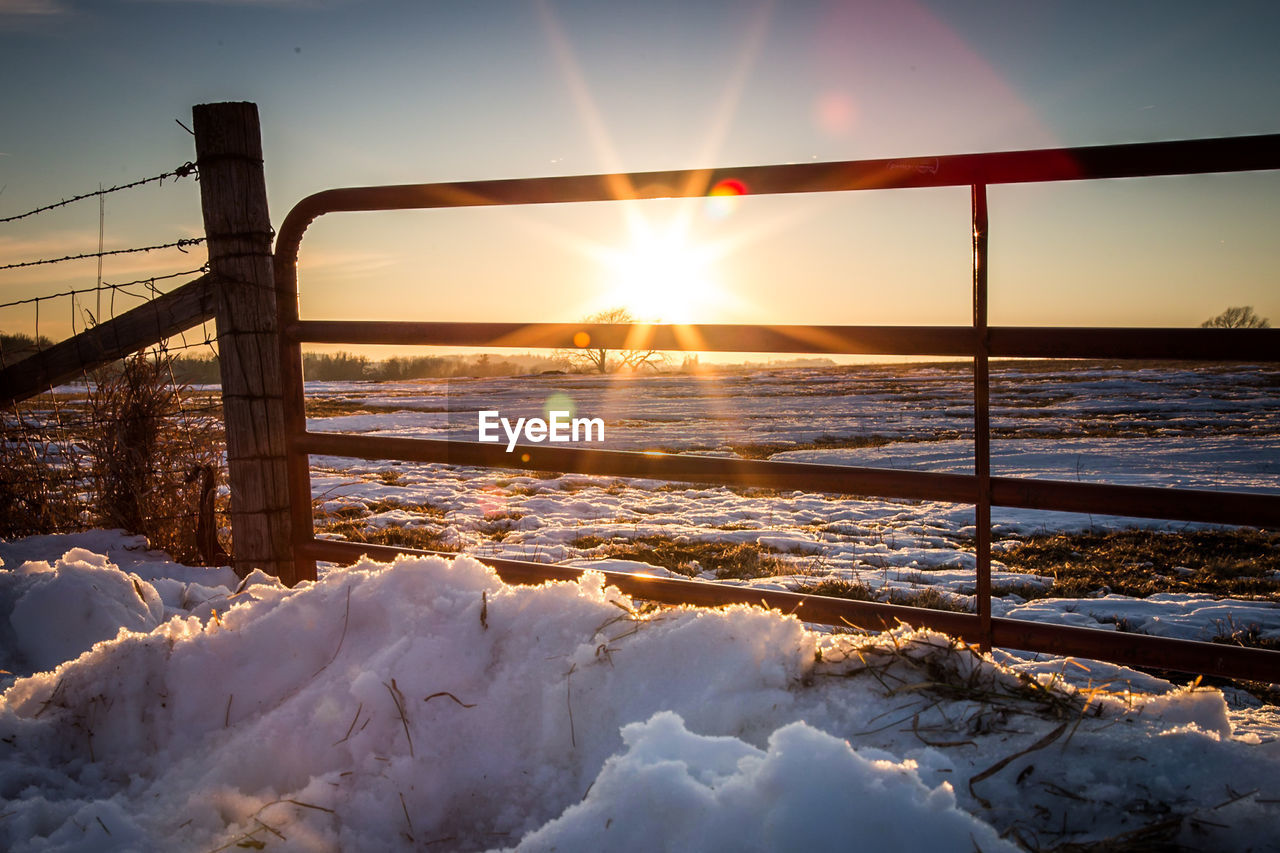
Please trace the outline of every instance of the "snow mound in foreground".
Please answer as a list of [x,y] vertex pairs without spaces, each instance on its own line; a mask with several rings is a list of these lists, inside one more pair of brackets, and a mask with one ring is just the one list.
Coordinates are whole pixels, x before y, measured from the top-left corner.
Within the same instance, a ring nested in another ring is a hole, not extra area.
[[75,658],[98,642],[114,638],[120,629],[146,632],[158,626],[164,615],[163,603],[152,585],[108,562],[106,556],[75,547],[53,564],[43,561],[28,561],[14,571],[0,573],[0,615],[7,613],[13,637],[9,645],[19,658],[5,661],[11,668],[35,671],[51,669],[63,661]]
[[667,849],[707,851],[852,850],[966,850],[965,839],[985,851],[1017,851],[1016,847],[999,839],[992,827],[959,810],[949,784],[930,789],[920,781],[913,762],[855,752],[847,742],[795,721],[770,735],[766,751],[757,749],[736,738],[699,736],[689,732],[678,715],[667,710],[621,730],[629,751],[609,759],[583,802],[524,839],[519,850],[653,850],[656,831]]
[[[1214,813],[1217,850],[1270,838],[1277,761],[1261,747],[1232,741],[1221,693],[1172,693],[1142,715],[1111,699],[1088,704],[1054,687],[1052,708],[1073,713],[1071,735],[1037,755],[1035,743],[1069,726],[1021,706],[1015,675],[935,634],[903,628],[866,646],[809,632],[793,617],[745,607],[637,612],[628,599],[591,572],[577,582],[510,588],[474,559],[402,558],[390,567],[366,561],[294,590],[261,583],[218,615],[174,617],[145,633],[126,630],[47,672],[20,679],[0,697],[0,848],[14,851],[279,849],[288,850],[510,849],[915,850],[1015,850],[993,830],[1033,820],[1109,832],[1122,830],[1138,796],[1188,812],[1224,800],[1223,783],[1264,791]],[[1097,793],[1107,794],[1082,817],[1078,800],[1056,796],[1053,789]],[[937,683],[939,655],[970,694]],[[1003,757],[1029,752],[982,777],[980,791],[968,782]]]

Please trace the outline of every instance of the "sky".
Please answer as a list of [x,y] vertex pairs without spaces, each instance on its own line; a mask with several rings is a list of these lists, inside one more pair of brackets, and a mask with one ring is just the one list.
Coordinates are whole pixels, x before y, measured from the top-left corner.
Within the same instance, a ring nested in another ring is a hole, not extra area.
[[[1262,2],[766,2],[399,2],[395,0],[0,0],[0,218],[94,189],[160,174],[194,157],[190,108],[197,103],[248,100],[260,107],[271,216],[276,226],[301,197],[330,187],[914,156],[1274,133],[1280,130],[1280,55],[1274,50],[1280,7]],[[299,260],[302,314],[310,318],[571,321],[619,304],[641,318],[666,321],[955,325],[970,322],[970,225],[968,189],[906,190],[800,196],[750,196],[735,199],[598,203],[526,208],[329,215],[309,230]],[[1280,321],[1280,249],[1270,237],[1280,216],[1280,175],[1270,172],[991,188],[991,323],[1014,325],[1193,326],[1235,304]],[[111,194],[104,205],[102,238],[107,249],[159,244],[202,234],[197,182],[188,179]],[[100,210],[91,199],[0,227],[0,264],[96,251]],[[0,272],[0,303],[96,284],[98,263],[89,260]],[[90,297],[0,309],[0,329],[61,338],[99,308]],[[103,280],[113,283],[199,267],[204,253],[195,248],[104,258]]]

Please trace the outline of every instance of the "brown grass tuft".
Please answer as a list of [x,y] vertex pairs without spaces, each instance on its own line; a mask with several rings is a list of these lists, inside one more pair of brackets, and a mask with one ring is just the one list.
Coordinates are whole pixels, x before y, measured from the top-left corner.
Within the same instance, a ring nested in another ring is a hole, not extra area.
[[792,590],[797,593],[842,598],[861,601],[878,602],[952,612],[967,613],[973,612],[968,605],[933,587],[924,587],[914,590],[891,589],[876,591],[862,581],[833,578],[825,578],[817,581],[802,583]]
[[641,561],[692,577],[700,572],[694,565],[695,561],[703,571],[713,571],[718,579],[746,579],[793,574],[796,568],[779,557],[775,549],[756,543],[730,543],[710,541],[692,541],[660,536],[645,536],[624,540],[607,540],[597,536],[590,535],[577,538],[568,543],[573,547],[585,550],[599,550],[591,556],[597,556]]
[[[83,400],[65,401],[46,394],[27,405],[42,407],[38,412],[15,410],[4,418],[0,447],[0,536],[11,537],[79,530],[95,526],[115,528],[146,536],[153,547],[163,549],[180,562],[200,564],[196,535],[200,482],[186,483],[191,471],[210,465],[215,474],[223,468],[219,419],[173,380],[169,356],[144,351],[95,374],[91,389]],[[226,517],[226,497],[215,495],[214,525]]]
[[998,558],[1012,571],[1024,571],[1053,577],[1056,581],[1042,596],[1074,598],[1084,597],[1105,586],[1116,593],[1141,598],[1158,592],[1205,593],[1227,597],[1259,597],[1280,601],[1280,534],[1243,528],[1167,532],[1128,530],[1108,533],[1060,534],[1032,537],[1002,552]]

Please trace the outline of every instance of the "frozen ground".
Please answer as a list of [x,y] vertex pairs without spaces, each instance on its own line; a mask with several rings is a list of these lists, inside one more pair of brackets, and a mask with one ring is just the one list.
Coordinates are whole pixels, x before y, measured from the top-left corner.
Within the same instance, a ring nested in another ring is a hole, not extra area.
[[1030,663],[981,658],[942,635],[907,629],[868,638],[810,632],[792,617],[753,608],[641,610],[590,572],[580,582],[509,588],[473,559],[405,558],[390,567],[366,562],[288,591],[259,574],[238,585],[227,570],[178,567],[134,537],[94,532],[1,544],[0,602],[9,666],[20,675],[0,697],[0,848],[13,851],[432,850],[1004,851],[1110,839],[1148,849],[1276,850],[1280,802],[1280,722],[1267,709],[1233,707],[1218,690],[1181,688],[1127,670],[1076,661]]
[[[724,488],[321,457],[314,460],[313,492],[328,513],[361,512],[365,527],[405,527],[432,534],[443,547],[479,554],[662,573],[663,569],[606,560],[613,544],[641,539],[757,544],[780,551],[796,575],[733,582],[784,588],[825,575],[901,591],[932,587],[959,598],[973,594],[973,508],[932,502],[839,499],[801,492],[774,495]],[[556,376],[393,383],[311,383],[308,393],[328,416],[310,418],[311,430],[477,440],[477,411],[496,408],[505,418],[542,417],[554,409],[606,420],[606,448],[750,455],[785,460],[952,472],[972,471],[971,376],[967,364],[800,369],[723,375],[646,377]],[[993,474],[1124,484],[1276,493],[1280,485],[1280,371],[1266,366],[1113,367],[1059,362],[1055,365],[997,364],[993,371]],[[995,614],[1111,629],[1119,622],[1150,633],[1205,640],[1230,632],[1225,626],[1253,626],[1263,638],[1280,639],[1280,608],[1275,601],[1221,601],[1206,595],[1169,592],[1156,605],[1102,592],[1096,598],[1025,602],[1012,593],[992,603]],[[994,508],[998,553],[1034,533],[1147,527],[1177,530],[1188,525],[1103,516]],[[995,564],[992,578],[998,588],[1046,586],[1053,581]]]
[[[287,591],[265,576],[177,565],[136,537],[101,531],[0,544],[0,850],[182,850],[819,850],[992,851],[1110,841],[1111,849],[1280,850],[1280,713],[1237,690],[1191,689],[1117,666],[1061,658],[979,657],[941,635],[907,629],[865,638],[809,630],[793,618],[749,608],[644,610],[588,574],[579,583],[510,588],[468,557],[326,568],[320,582]],[[929,503],[866,501],[474,469],[319,459],[314,484],[326,522],[345,517],[360,529],[403,526],[465,551],[613,568],[607,544],[645,537],[769,545],[796,573],[731,582],[784,587],[825,574],[903,590],[935,585],[962,601],[972,587],[972,510]],[[606,418],[609,445],[953,470],[966,467],[967,377],[960,367],[795,371],[714,378],[658,377],[630,383],[589,376],[312,387],[333,416],[312,419],[312,428],[475,439],[475,410],[530,416],[569,400],[577,415]],[[1275,370],[1055,371],[998,372],[996,473],[1275,492],[1280,487]],[[1208,639],[1228,620],[1280,638],[1276,603],[1169,594],[1137,599],[1102,594],[1081,600],[998,598],[996,613],[1067,623]],[[1044,514],[998,517],[1002,548],[1039,531],[1116,527],[1133,520]],[[996,583],[1049,584],[1052,579],[1000,570]]]

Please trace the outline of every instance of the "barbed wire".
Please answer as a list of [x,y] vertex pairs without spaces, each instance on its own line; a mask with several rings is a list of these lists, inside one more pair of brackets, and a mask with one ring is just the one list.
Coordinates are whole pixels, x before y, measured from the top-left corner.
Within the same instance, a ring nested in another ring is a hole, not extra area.
[[[58,386],[69,390],[60,394],[54,389],[18,403],[13,403],[4,409],[0,409],[0,423],[7,429],[17,429],[37,432],[48,428],[47,424],[28,427],[3,422],[17,410],[33,413],[51,409],[57,403],[63,410],[77,416],[69,416],[68,423],[83,425],[90,422],[77,415],[90,409],[91,402],[84,394],[93,388],[94,380],[86,374],[76,381],[76,386]],[[213,416],[224,411],[217,385],[198,387],[176,378],[171,384],[191,397],[188,413]]]
[[[122,290],[128,295],[138,298],[147,298],[141,294],[129,293],[127,287],[146,286],[153,291],[155,282],[189,275],[202,274],[208,272],[208,264],[199,267],[169,274],[152,276],[127,282],[113,283],[104,282],[101,286],[101,290]],[[79,288],[16,300],[0,304],[1,309],[64,297],[95,293],[99,292],[99,287]]]
[[[198,339],[177,344],[171,344],[162,347],[159,343],[142,349],[162,349],[166,352],[179,353],[185,353],[190,350],[204,350],[211,356],[216,356],[217,352],[215,348],[216,341],[215,337],[206,332]],[[14,352],[5,352],[0,349],[0,369],[16,363],[23,359],[12,357]],[[28,355],[48,348],[53,345],[45,345],[41,347],[32,347],[24,346],[20,349],[24,358]],[[179,357],[188,361],[200,357],[197,355],[183,355]],[[174,338],[182,337],[182,333],[176,333]]]
[[[93,436],[104,428],[95,395],[115,370],[108,366],[105,372],[82,370],[79,377],[63,384],[83,385],[83,391],[63,394],[54,389],[0,412],[0,433],[6,454],[28,452],[41,470],[37,473],[33,509],[49,530],[76,530],[97,522],[91,507],[65,518],[56,517],[66,508],[59,504],[48,511],[40,509],[39,500],[78,501],[82,492],[93,490]],[[179,446],[184,469],[190,459],[211,453],[215,465],[225,473],[225,459],[218,461],[222,444],[222,399],[216,394],[198,386],[219,384],[210,373],[207,359],[218,355],[209,322],[144,348],[145,358],[158,360],[164,383],[174,396],[175,410],[165,416],[167,440]],[[195,268],[126,281],[98,283],[90,287],[70,287],[56,292],[0,303],[0,309],[34,306],[34,347],[0,348],[0,367],[44,349],[40,336],[42,307],[46,314],[54,299],[69,299],[73,335],[77,330],[77,320],[87,327],[118,316],[116,294],[129,298],[122,310],[133,300],[148,301],[163,294],[161,282],[207,274],[211,268],[207,262]],[[29,260],[0,265],[1,271],[62,262],[173,249],[183,251],[207,242],[203,236],[152,245]],[[13,222],[83,200],[147,184],[196,174],[196,165],[189,163],[161,175],[77,196],[18,215],[0,218],[0,223]],[[196,511],[180,510],[180,514],[158,513],[145,510],[144,529],[181,522],[195,522]],[[162,480],[185,471],[159,471]],[[90,310],[92,294],[98,297],[96,310]],[[101,299],[103,291],[109,292],[110,301]]]
[[16,221],[78,202],[86,199],[105,195],[155,182],[161,182],[169,178],[181,178],[198,173],[198,168],[195,163],[188,161],[180,166],[159,175],[105,189],[101,189],[79,195],[37,208],[21,214],[0,218],[0,224]]
[[58,263],[69,261],[125,254],[142,253],[171,248],[176,248],[185,252],[186,247],[202,244],[206,242],[205,236],[196,238],[185,238],[172,242],[150,246],[94,252],[49,259],[43,259],[0,265],[0,270],[4,270]]

